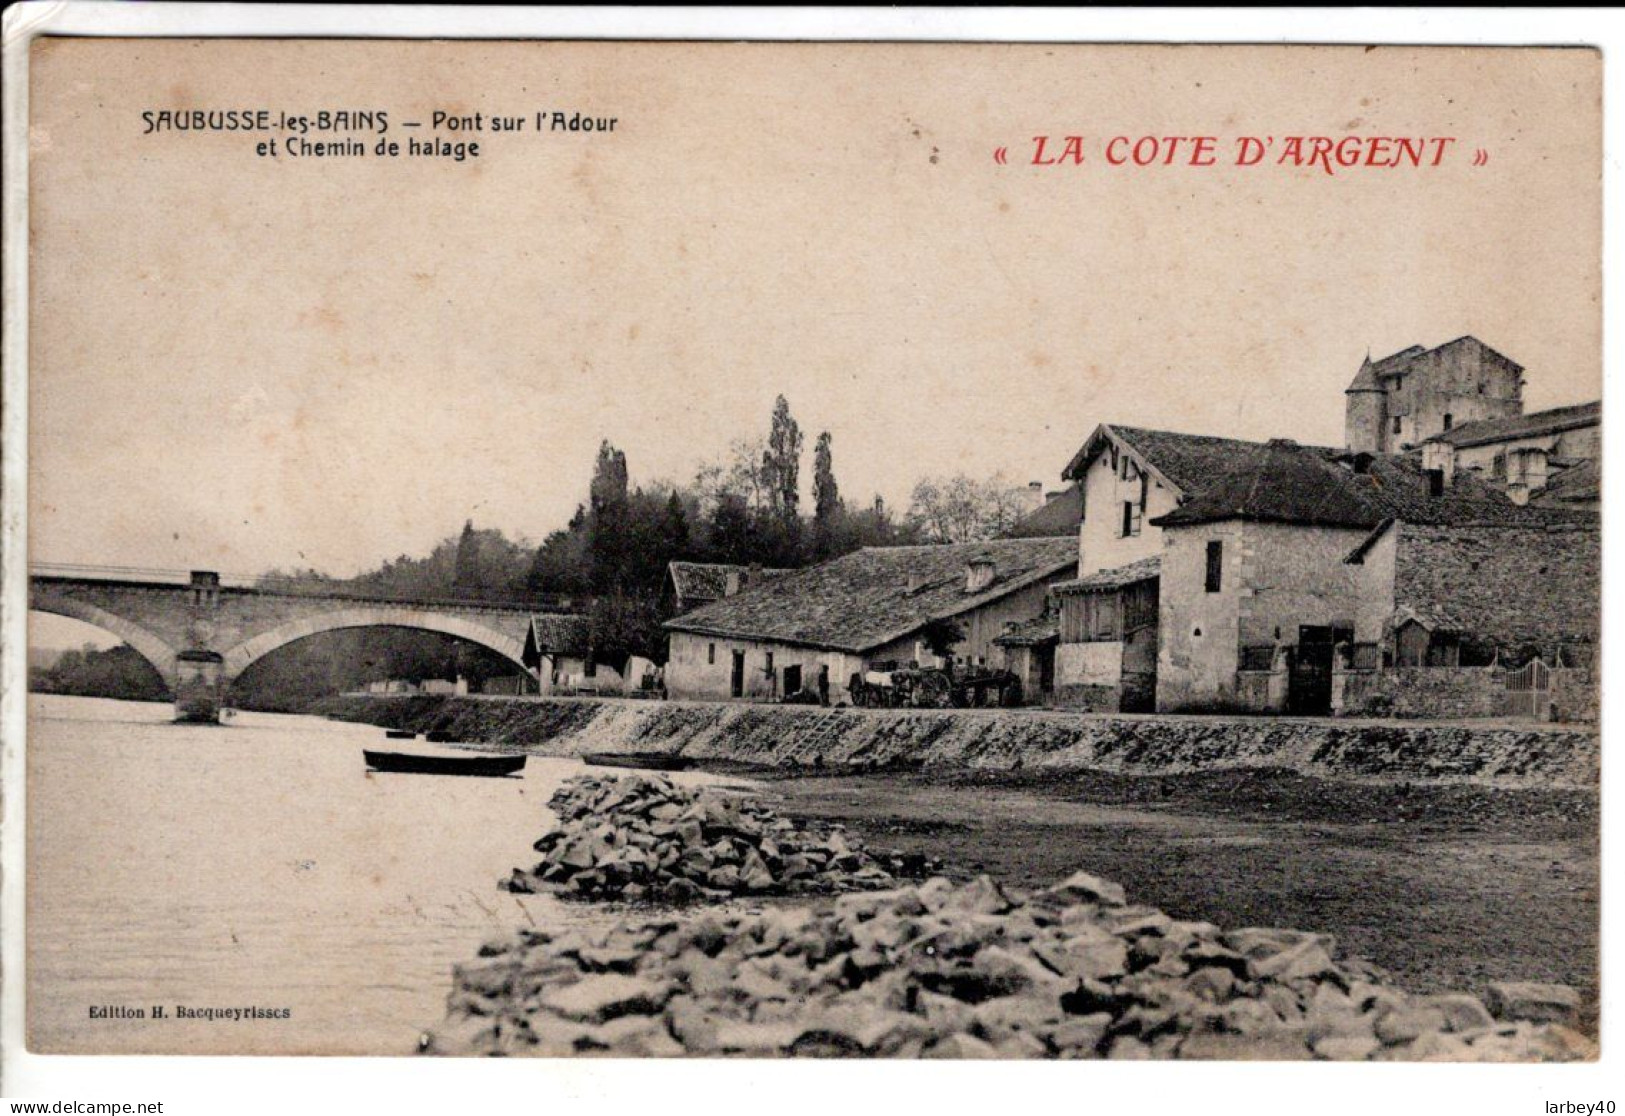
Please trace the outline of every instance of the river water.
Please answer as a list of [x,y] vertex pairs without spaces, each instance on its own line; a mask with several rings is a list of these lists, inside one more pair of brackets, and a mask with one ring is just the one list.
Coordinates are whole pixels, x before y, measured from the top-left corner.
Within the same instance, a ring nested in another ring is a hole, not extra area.
[[[579,760],[531,757],[522,778],[488,779],[365,773],[362,746],[386,746],[381,729],[308,717],[242,713],[225,727],[173,725],[171,706],[32,694],[27,745],[27,915],[29,1048],[37,1052],[408,1054],[423,1030],[441,1020],[452,964],[472,959],[481,940],[517,926],[606,925],[617,912],[499,891],[496,881],[537,859],[529,846],[553,821],[545,802],[563,779],[584,770]],[[177,1008],[259,1008],[289,1016],[236,1021],[175,1018]],[[145,1011],[146,1018],[118,1018],[118,1009]],[[717,781],[683,774],[679,781]]]

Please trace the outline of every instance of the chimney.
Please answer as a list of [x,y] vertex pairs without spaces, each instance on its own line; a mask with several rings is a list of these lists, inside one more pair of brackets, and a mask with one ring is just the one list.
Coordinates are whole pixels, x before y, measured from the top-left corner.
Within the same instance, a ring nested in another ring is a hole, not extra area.
[[730,597],[737,594],[741,587],[741,571],[736,568],[730,568],[725,572],[724,597]]
[[973,559],[967,564],[966,575],[966,593],[978,593],[992,585],[996,574],[996,567],[992,558],[984,555]]
[[907,574],[906,583],[906,591],[908,595],[913,595],[919,592],[922,585],[922,577],[920,573],[916,571],[911,571]]
[[1027,506],[1029,511],[1035,511],[1044,506],[1045,501],[1042,481],[1034,480],[1029,483],[1027,490]]
[[1441,441],[1427,441],[1422,448],[1422,467],[1430,475],[1430,494],[1435,496],[1442,495],[1443,491],[1453,485],[1455,466],[1455,449],[1450,443]]

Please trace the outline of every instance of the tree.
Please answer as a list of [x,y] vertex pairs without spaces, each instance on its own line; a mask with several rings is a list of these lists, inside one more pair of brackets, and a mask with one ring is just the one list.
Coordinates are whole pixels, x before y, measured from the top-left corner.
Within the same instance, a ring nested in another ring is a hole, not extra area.
[[815,445],[813,490],[814,496],[814,555],[821,559],[829,556],[834,548],[844,510],[833,470],[832,455],[832,439],[828,430],[820,433]]
[[624,583],[629,549],[627,508],[628,494],[628,472],[625,454],[605,440],[601,444],[589,490],[588,552],[590,567],[590,582],[594,592],[605,593],[613,591]]
[[669,491],[666,508],[666,533],[669,544],[673,550],[679,553],[686,551],[689,541],[687,510],[677,489],[673,488]]
[[954,648],[966,639],[966,634],[962,626],[952,618],[938,618],[927,623],[920,631],[920,637],[928,649],[938,658],[947,660],[952,658]]
[[949,478],[925,477],[918,482],[913,491],[907,519],[929,542],[950,543],[983,540],[1003,535],[1020,519],[1025,509],[1024,494],[1000,475],[978,481],[962,473]]
[[624,674],[629,657],[635,655],[659,662],[666,658],[666,638],[656,596],[647,592],[617,592],[595,598],[588,614],[589,642],[594,660]]
[[770,486],[765,466],[769,454],[766,441],[758,437],[753,439],[742,438],[733,440],[725,457],[702,465],[694,478],[693,487],[699,496],[702,509],[708,514],[714,512],[718,503],[726,496],[738,496],[753,513],[768,507]]
[[465,526],[458,541],[455,560],[454,587],[461,591],[477,591],[480,587],[479,550],[479,539],[475,532],[471,518],[465,522]]
[[787,524],[797,521],[799,505],[799,470],[803,439],[798,425],[791,415],[786,398],[781,394],[776,399],[771,419],[769,436],[762,460],[762,473],[770,507]]
[[742,496],[730,493],[722,496],[718,502],[709,524],[709,556],[715,561],[732,564],[749,564],[759,559],[761,544],[756,518]]
[[588,515],[585,506],[579,505],[567,527],[549,534],[535,553],[526,580],[527,588],[534,592],[570,594],[587,593],[591,589],[587,531]]
[[29,688],[36,692],[102,697],[134,701],[162,701],[167,695],[166,685],[154,666],[130,646],[122,644],[104,650],[87,643],[79,650],[64,651],[51,666],[30,668]]

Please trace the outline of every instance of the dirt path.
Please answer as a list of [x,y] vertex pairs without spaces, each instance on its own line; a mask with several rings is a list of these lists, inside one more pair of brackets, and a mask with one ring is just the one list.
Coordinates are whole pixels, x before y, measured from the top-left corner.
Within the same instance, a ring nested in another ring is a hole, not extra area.
[[1399,983],[1415,991],[1457,989],[1478,992],[1495,980],[1558,981],[1582,989],[1594,1028],[1597,981],[1599,856],[1597,796],[1594,792],[1489,790],[1475,787],[1375,787],[1253,771],[1170,777],[972,775],[764,776],[788,815],[843,822],[867,841],[942,857],[949,875],[963,877],[985,872],[1020,887],[1047,884],[1080,868],[1121,881],[1135,900],[1157,905],[1177,917],[1208,920],[1223,926],[1274,925],[1332,932],[1344,949],[1386,967]]

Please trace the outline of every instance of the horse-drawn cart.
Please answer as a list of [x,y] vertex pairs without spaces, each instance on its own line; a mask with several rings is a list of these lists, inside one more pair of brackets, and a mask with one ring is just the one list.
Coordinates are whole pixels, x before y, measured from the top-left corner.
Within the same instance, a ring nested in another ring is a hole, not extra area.
[[939,668],[923,668],[913,664],[875,663],[869,670],[853,674],[847,687],[853,704],[861,707],[962,708],[997,705],[1014,706],[1021,702],[1021,684],[1018,676],[1009,671],[974,667],[957,671]]

